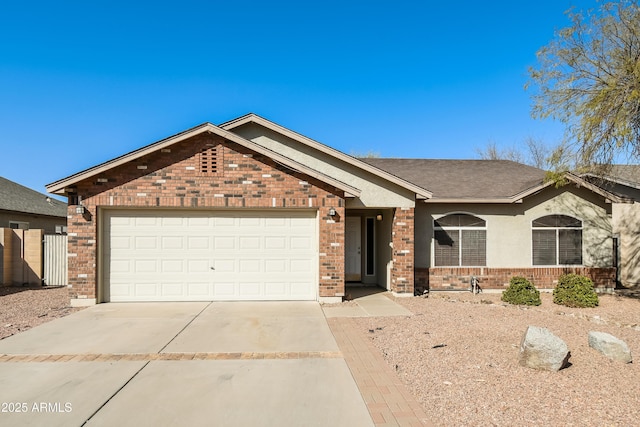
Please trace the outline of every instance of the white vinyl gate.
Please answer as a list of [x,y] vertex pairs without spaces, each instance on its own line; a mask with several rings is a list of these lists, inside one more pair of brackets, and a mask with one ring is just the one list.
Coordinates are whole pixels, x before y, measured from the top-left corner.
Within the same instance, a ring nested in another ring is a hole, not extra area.
[[67,286],[67,235],[44,235],[44,270],[43,281],[46,286]]

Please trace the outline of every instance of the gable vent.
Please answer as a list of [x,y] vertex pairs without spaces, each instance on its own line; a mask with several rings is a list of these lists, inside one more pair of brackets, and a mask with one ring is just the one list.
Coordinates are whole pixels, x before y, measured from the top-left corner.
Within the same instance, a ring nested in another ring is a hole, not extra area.
[[202,174],[213,174],[217,173],[218,169],[218,154],[217,145],[215,146],[207,146],[202,149],[199,154],[199,169]]

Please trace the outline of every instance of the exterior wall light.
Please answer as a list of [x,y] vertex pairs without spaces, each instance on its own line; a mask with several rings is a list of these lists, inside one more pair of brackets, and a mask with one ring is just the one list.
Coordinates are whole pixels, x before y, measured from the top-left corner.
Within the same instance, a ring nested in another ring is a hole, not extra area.
[[383,219],[383,215],[381,214],[377,214],[376,216],[376,220],[378,221],[382,221]]
[[336,216],[337,214],[336,210],[332,207],[329,210],[328,215],[332,217]]

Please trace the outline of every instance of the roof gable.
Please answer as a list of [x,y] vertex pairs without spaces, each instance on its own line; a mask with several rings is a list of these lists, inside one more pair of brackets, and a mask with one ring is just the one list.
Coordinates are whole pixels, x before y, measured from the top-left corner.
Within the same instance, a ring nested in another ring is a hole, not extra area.
[[58,200],[53,199],[44,194],[38,192],[2,177],[0,177],[0,210],[11,211],[32,214],[59,217],[67,217],[67,204]]
[[57,194],[65,194],[67,188],[79,182],[152,153],[203,133],[209,133],[217,135],[251,150],[269,157],[291,169],[305,174],[335,187],[345,192],[345,197],[356,197],[360,195],[360,190],[347,184],[330,177],[280,154],[252,142],[207,122],[172,136],[156,142],[93,167],[82,171],[68,177],[47,185],[47,191]]
[[253,113],[250,113],[246,115],[221,124],[220,127],[226,130],[232,130],[248,123],[254,123],[280,134],[290,139],[319,151],[342,161],[380,177],[414,193],[418,199],[428,199],[432,197],[432,193],[427,187],[405,179],[401,176],[395,175],[374,165],[364,162],[360,159],[349,155],[277,124]]

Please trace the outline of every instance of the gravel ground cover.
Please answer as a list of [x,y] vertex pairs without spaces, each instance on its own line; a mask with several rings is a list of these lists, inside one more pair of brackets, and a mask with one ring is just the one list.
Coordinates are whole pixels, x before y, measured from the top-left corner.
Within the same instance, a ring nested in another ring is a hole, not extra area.
[[13,335],[54,319],[65,316],[83,308],[71,308],[68,292],[65,287],[19,286],[0,286],[0,339]]
[[[429,297],[399,298],[394,300],[416,314],[410,317],[360,318],[358,324],[424,408],[436,425],[449,426],[503,426],[526,425],[555,426],[625,426],[640,425],[640,360],[628,365],[611,361],[588,346],[587,333],[592,330],[609,333],[625,341],[635,355],[640,355],[640,300],[610,295],[601,295],[599,307],[587,309],[569,308],[552,303],[552,294],[542,293],[542,306],[534,307],[513,306],[502,302],[499,294],[456,293],[452,294],[433,294]],[[567,343],[571,353],[570,366],[558,372],[537,371],[518,365],[518,356],[521,338],[529,325],[547,328]]]
[[[449,426],[503,426],[526,425],[553,426],[640,426],[640,360],[630,364],[612,362],[588,346],[587,335],[590,330],[606,332],[626,341],[634,355],[640,355],[640,299],[606,295],[600,295],[600,306],[590,309],[569,308],[553,304],[551,295],[542,293],[542,306],[534,307],[513,306],[500,301],[500,294],[447,293],[433,294],[428,297],[398,298],[394,300],[415,314],[408,317],[380,317],[356,319],[358,325],[413,394],[436,425]],[[82,309],[70,307],[66,288],[20,287],[0,287],[0,339],[4,338]],[[565,341],[571,350],[570,366],[558,372],[535,371],[518,365],[518,352],[522,336],[529,325],[545,327]]]

